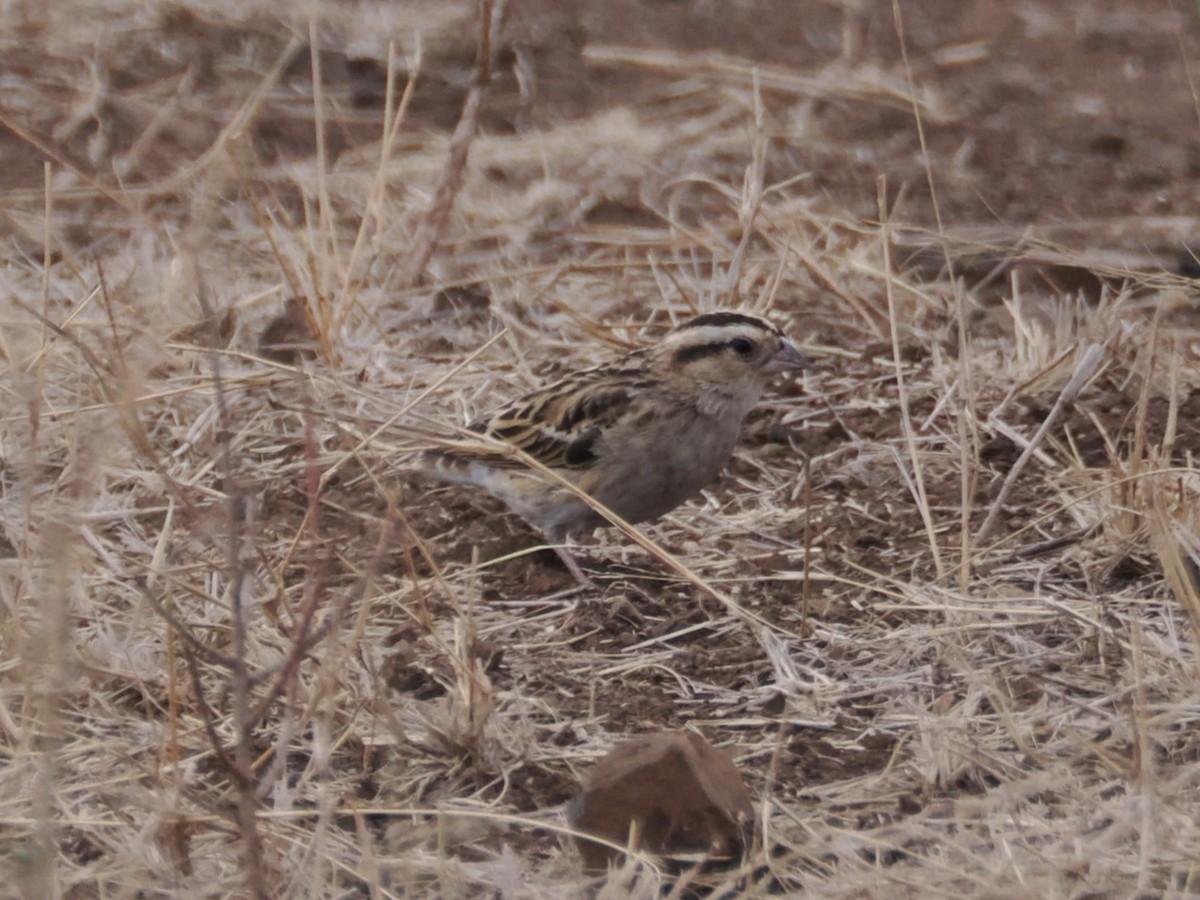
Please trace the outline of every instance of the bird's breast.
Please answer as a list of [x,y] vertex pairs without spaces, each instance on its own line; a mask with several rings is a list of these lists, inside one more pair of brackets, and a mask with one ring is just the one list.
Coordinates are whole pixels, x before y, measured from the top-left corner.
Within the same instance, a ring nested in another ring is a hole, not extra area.
[[711,483],[728,463],[741,429],[742,413],[725,419],[699,414],[693,410],[651,423],[630,422],[627,429],[615,429],[607,435],[598,449],[605,457],[579,485],[627,521],[636,522],[654,519],[670,511]]

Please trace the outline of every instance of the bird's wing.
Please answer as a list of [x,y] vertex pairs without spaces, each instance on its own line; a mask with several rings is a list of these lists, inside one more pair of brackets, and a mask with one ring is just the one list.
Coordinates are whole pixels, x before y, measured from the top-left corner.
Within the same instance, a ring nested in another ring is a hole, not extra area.
[[[606,429],[628,414],[641,386],[631,372],[586,370],[546,388],[527,395],[472,423],[470,430],[504,441],[549,467],[585,468],[595,460],[595,445]],[[511,465],[521,465],[520,460],[514,457],[502,457]],[[504,464],[489,459],[491,465]]]

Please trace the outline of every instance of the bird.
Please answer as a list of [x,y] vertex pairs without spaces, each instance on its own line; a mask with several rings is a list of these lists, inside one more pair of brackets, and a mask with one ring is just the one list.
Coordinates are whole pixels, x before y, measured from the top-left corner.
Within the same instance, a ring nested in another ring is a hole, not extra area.
[[811,362],[778,327],[763,317],[734,310],[703,313],[674,327],[657,342],[595,366],[576,371],[551,384],[524,395],[471,422],[466,429],[486,440],[445,444],[425,452],[425,469],[438,480],[474,485],[490,493],[547,537],[577,582],[591,584],[563,543],[610,522],[580,495],[526,462],[527,456],[631,524],[654,520],[674,509],[715,480],[729,462],[748,413],[758,401],[771,375],[811,368]]

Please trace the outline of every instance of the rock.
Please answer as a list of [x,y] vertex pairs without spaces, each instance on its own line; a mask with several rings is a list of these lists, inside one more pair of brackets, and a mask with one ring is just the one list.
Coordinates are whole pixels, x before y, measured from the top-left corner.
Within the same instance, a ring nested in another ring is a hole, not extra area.
[[[571,803],[568,813],[572,827],[626,847],[632,823],[637,823],[638,848],[664,856],[700,856],[736,862],[751,846],[755,823],[750,794],[728,754],[716,748],[696,733],[681,731],[644,735],[620,744],[594,767],[586,779],[583,792]],[[576,839],[586,868],[602,869],[619,856],[618,851],[582,837]]]

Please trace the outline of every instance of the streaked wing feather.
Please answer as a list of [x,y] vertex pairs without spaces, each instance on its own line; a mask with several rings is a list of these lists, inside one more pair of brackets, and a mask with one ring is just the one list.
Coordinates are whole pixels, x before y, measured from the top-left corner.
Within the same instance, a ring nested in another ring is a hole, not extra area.
[[[470,430],[508,442],[548,467],[584,468],[596,458],[592,448],[605,429],[626,413],[638,391],[646,386],[638,368],[615,369],[606,367],[577,373],[552,386],[525,396],[471,424]],[[520,459],[498,455],[488,460],[490,465],[521,466]]]

